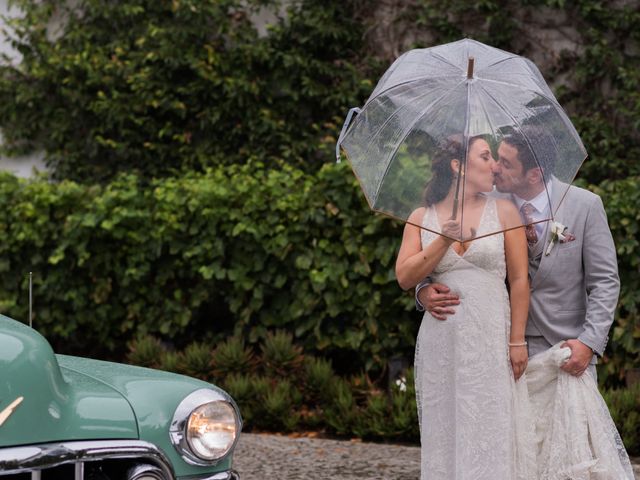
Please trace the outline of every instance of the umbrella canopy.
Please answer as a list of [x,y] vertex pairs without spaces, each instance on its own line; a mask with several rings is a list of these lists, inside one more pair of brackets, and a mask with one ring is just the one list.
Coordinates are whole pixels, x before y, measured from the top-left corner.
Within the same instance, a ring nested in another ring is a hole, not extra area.
[[[527,150],[544,178],[544,185],[551,185],[565,191],[552,193],[562,198],[587,155],[579,136],[535,65],[526,58],[494,48],[470,39],[464,40],[431,48],[408,51],[396,60],[382,77],[351,125],[346,122],[337,147],[343,149],[359,181],[370,207],[377,211],[407,222],[413,210],[438,201],[434,191],[444,194],[451,190],[456,199],[450,215],[462,224],[459,236],[454,236],[456,240],[467,240],[465,222],[478,222],[477,216],[465,215],[465,192],[492,191],[492,183],[487,188],[485,176],[481,180],[485,186],[479,188],[478,175],[487,175],[486,171],[474,173],[469,157],[478,139],[483,140],[478,145],[489,146],[494,155],[501,140],[506,136],[519,139],[520,151]],[[490,234],[518,226],[513,224],[483,234]],[[555,204],[548,219],[553,218]]]

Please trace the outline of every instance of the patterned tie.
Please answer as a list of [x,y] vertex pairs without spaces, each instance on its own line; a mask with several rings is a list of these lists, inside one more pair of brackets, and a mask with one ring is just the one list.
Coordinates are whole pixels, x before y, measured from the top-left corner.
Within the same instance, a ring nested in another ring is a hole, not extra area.
[[535,210],[533,206],[529,203],[524,203],[521,208],[521,212],[526,225],[525,228],[525,233],[527,240],[528,244],[531,248],[533,246],[538,242],[538,238],[535,226],[533,224],[534,220],[532,214]]

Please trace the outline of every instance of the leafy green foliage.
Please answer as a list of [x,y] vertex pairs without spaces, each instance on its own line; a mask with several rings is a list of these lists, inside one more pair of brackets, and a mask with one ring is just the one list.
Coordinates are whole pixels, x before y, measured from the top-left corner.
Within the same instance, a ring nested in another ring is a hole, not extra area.
[[[233,398],[241,408],[241,413],[243,420],[244,429],[254,424],[256,406],[259,387],[260,380],[256,377],[247,375],[234,374],[224,378],[221,385]],[[268,387],[265,381],[264,386],[265,392]]]
[[[11,22],[13,43],[23,56],[21,64],[0,66],[0,126],[3,132],[5,153],[18,154],[42,148],[57,177],[89,182],[104,181],[123,171],[136,171],[146,176],[166,175],[185,168],[201,170],[207,166],[242,162],[258,157],[270,164],[280,158],[307,169],[315,169],[322,162],[315,149],[319,139],[337,133],[332,117],[359,103],[371,85],[354,66],[364,26],[353,21],[353,1],[320,1],[288,2],[287,20],[278,20],[266,36],[260,36],[250,19],[264,5],[275,11],[285,7],[277,0],[188,0],[56,1],[13,0],[26,14]],[[45,27],[54,18],[65,20],[53,36]]]
[[239,337],[230,337],[217,346],[212,355],[212,362],[215,375],[216,378],[224,378],[233,374],[245,374],[250,372],[253,368],[255,364],[255,357],[251,349],[245,346],[244,340]]
[[277,331],[274,333],[268,333],[265,338],[262,345],[262,355],[263,367],[267,373],[273,376],[279,376],[286,377],[299,368],[303,360],[302,351],[301,347],[294,345],[293,340],[293,336],[289,333],[282,331]]
[[348,382],[343,379],[340,379],[334,383],[332,402],[326,406],[324,416],[326,424],[330,427],[332,431],[340,435],[348,435],[353,431],[357,420],[356,413],[356,405],[354,397]]
[[196,377],[205,380],[211,379],[211,349],[208,344],[195,342],[187,346],[180,358],[181,370],[190,376]]
[[465,37],[470,36],[482,42],[488,43],[499,48],[507,48],[512,39],[516,24],[513,13],[515,9],[521,8],[523,2],[517,2],[502,0],[450,0],[445,8],[436,0],[421,0],[417,2],[408,2],[403,18],[411,21],[429,31],[433,37],[433,45],[455,41]]
[[[183,364],[182,359],[180,354],[174,351],[164,351],[160,357],[160,362],[157,368],[170,372],[179,373],[183,371]],[[132,363],[137,363],[130,359],[128,360]]]
[[13,318],[27,317],[27,272],[34,271],[35,325],[62,353],[82,350],[84,354],[117,355],[120,347],[138,334],[155,334],[176,342],[177,347],[194,341],[222,340],[236,333],[253,345],[266,337],[268,330],[285,329],[308,351],[333,356],[343,369],[379,369],[390,354],[412,355],[417,323],[411,312],[413,299],[400,293],[392,269],[401,231],[390,220],[370,214],[346,165],[328,165],[312,176],[290,167],[274,170],[257,163],[243,166],[220,167],[201,174],[155,180],[145,189],[134,175],[122,176],[105,187],[83,186],[70,182],[54,184],[39,180],[23,181],[8,175],[0,175],[0,201],[13,208],[0,210],[0,227],[6,240],[0,246],[0,307]]
[[[204,173],[154,181],[149,188],[141,188],[135,176],[124,176],[104,187],[81,186],[72,182],[53,184],[41,180],[23,181],[8,175],[0,175],[0,201],[13,207],[0,211],[0,224],[5,240],[0,246],[0,306],[10,317],[27,318],[27,272],[34,271],[35,324],[62,352],[109,355],[120,354],[119,347],[140,334],[150,333],[174,339],[179,347],[194,340],[219,341],[235,335],[254,346],[267,336],[268,330],[285,330],[308,352],[330,357],[341,373],[382,370],[392,355],[412,356],[418,323],[411,296],[402,294],[395,281],[393,266],[401,231],[390,219],[370,214],[346,165],[328,165],[312,176],[285,165],[278,171],[256,164],[222,167]],[[638,260],[638,177],[604,183],[594,190],[603,197],[618,250],[622,290],[618,316],[601,373],[609,386],[622,381],[626,370],[637,366],[640,355]],[[234,356],[226,364],[242,363]]]
[[603,396],[607,403],[614,421],[624,442],[626,448],[630,455],[636,455],[640,453],[640,412],[638,408],[640,404],[640,383],[637,383],[629,389],[616,389],[603,392]]
[[295,429],[300,419],[299,411],[301,399],[301,395],[295,386],[288,379],[282,379],[272,382],[267,392],[260,399],[262,407],[262,414],[255,422],[258,428],[263,427],[274,428],[281,431],[291,431]]
[[304,383],[307,397],[309,401],[316,404],[327,403],[331,397],[333,385],[332,384],[335,378],[335,374],[330,361],[325,359],[313,357],[306,357],[304,363]]
[[[43,149],[58,178],[78,179],[52,184],[44,180],[22,181],[8,175],[0,175],[0,226],[0,311],[26,319],[27,272],[34,271],[36,325],[62,352],[121,356],[123,344],[132,340],[131,362],[207,376],[209,351],[226,337],[246,338],[246,345],[222,345],[212,355],[217,374],[239,397],[248,418],[263,418],[268,404],[270,424],[286,430],[296,424],[317,425],[326,417],[326,427],[335,433],[416,438],[412,393],[394,389],[383,395],[367,375],[380,372],[391,355],[411,357],[417,329],[412,297],[400,293],[394,279],[393,264],[401,229],[388,219],[370,214],[347,167],[328,165],[343,112],[350,106],[362,104],[379,73],[379,64],[363,41],[369,20],[359,0],[304,0],[288,3],[287,19],[276,22],[268,36],[259,36],[249,18],[261,5],[279,6],[279,1],[203,0],[81,2],[14,0],[26,14],[13,22],[16,44],[25,60],[18,66],[0,66],[0,121],[6,154]],[[597,0],[524,0],[520,2],[452,0],[444,10],[440,2],[424,0],[407,4],[406,17],[430,34],[434,44],[469,36],[524,55],[515,9],[546,9],[574,20],[583,44],[565,57],[547,79],[553,83],[564,70],[572,77],[555,91],[585,141],[591,157],[582,168],[580,181],[603,197],[618,250],[622,288],[618,313],[600,376],[606,385],[619,385],[640,360],[638,205],[640,126],[639,12],[623,2],[605,7]],[[308,405],[298,406],[299,391],[266,376],[252,361],[251,352],[277,329],[286,330],[305,353],[304,372],[298,360],[287,364]],[[625,442],[637,435],[633,415],[623,413]],[[182,353],[165,350],[160,341],[138,336],[150,333],[174,341]],[[68,19],[53,37],[46,26],[53,15]],[[331,358],[337,370],[350,379],[336,377],[329,363],[311,358],[312,353]],[[301,409],[290,425],[278,416],[288,408]],[[178,172],[182,177],[152,180]]]
[[621,290],[616,320],[610,334],[611,339],[603,364],[598,371],[610,385],[622,383],[627,371],[640,365],[640,228],[640,188],[640,175],[620,180],[606,180],[593,190],[601,196],[605,205],[617,250]]
[[600,0],[578,0],[571,2],[560,0],[522,0],[517,2],[502,0],[450,0],[445,9],[437,0],[422,0],[418,2],[408,2],[403,17],[429,32],[430,43],[419,47],[427,47],[469,37],[503,49],[527,56],[532,49],[522,37],[535,38],[543,34],[535,24],[522,23],[518,20],[543,11],[548,19],[558,18],[567,28],[577,30],[574,39],[579,45],[561,53],[560,58],[549,60],[555,66],[541,65],[550,84],[560,84],[555,93],[560,103],[569,114],[589,152],[590,157],[578,175],[592,185],[606,179],[622,179],[630,175],[640,175],[640,162],[636,161],[640,153],[640,58],[638,54],[640,11],[636,6],[624,2],[615,4],[610,2],[605,5]]
[[[264,346],[276,336],[291,350],[291,339],[281,335],[269,335],[259,346],[250,347],[235,339],[222,344],[221,352],[232,350],[242,354],[225,357],[225,371],[242,373],[222,374],[215,382],[232,396],[240,408],[245,431],[253,429],[284,432],[299,429],[321,430],[342,436],[415,442],[419,440],[414,371],[412,367],[406,369],[388,386],[384,380],[374,382],[364,372],[346,377],[336,375],[327,359],[306,354],[303,362],[296,362],[286,377],[268,366],[263,356],[269,350]],[[640,417],[637,408],[640,397],[640,383],[626,389],[601,389],[630,455],[640,453]],[[194,368],[182,359],[192,357],[205,359],[212,346],[196,342],[188,346],[182,351],[169,351],[155,337],[147,336],[130,343],[127,358],[133,363],[150,365],[149,358],[160,358],[160,365],[174,365],[170,370],[193,375]],[[240,363],[234,367],[231,363],[234,357]]]
[[127,361],[133,364],[144,367],[157,368],[161,365],[161,358],[164,352],[164,349],[159,339],[149,336],[142,336],[129,343],[129,351],[127,355]]

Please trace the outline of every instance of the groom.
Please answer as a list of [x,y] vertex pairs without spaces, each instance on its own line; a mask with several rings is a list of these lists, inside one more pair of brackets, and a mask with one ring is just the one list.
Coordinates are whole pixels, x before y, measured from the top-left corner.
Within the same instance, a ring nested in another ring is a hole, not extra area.
[[[531,295],[526,334],[530,357],[561,341],[572,350],[571,359],[561,368],[574,376],[581,376],[588,367],[595,380],[597,356],[603,356],[619,295],[619,281],[615,248],[604,208],[600,197],[584,189],[564,184],[550,174],[555,163],[554,151],[545,152],[542,166],[536,162],[525,139],[518,132],[505,137],[498,147],[498,158],[493,171],[496,190],[509,196],[519,209],[524,223],[528,224],[552,217],[549,212],[554,212],[554,220],[566,226],[563,240],[557,242],[548,250],[553,222],[549,221],[536,223],[525,228],[529,250],[529,271]],[[419,284],[416,293],[418,307],[423,306],[437,319],[444,320],[461,301],[443,283]],[[532,134],[538,135],[541,144],[547,142],[540,130]],[[528,136],[530,145],[532,131]]]

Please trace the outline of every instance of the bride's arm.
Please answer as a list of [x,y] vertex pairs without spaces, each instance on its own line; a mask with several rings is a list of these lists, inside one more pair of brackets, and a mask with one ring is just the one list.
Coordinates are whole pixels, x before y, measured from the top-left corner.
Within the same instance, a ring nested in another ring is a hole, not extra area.
[[405,225],[402,241],[396,263],[396,277],[398,282],[402,289],[407,290],[414,287],[427,276],[432,272],[446,252],[452,240],[446,238],[439,235],[423,249],[421,243],[420,232],[420,228],[416,226],[421,224],[425,212],[425,208],[419,208],[412,213]]
[[[525,370],[528,356],[525,341],[525,333],[529,304],[528,256],[526,238],[524,228],[515,228],[504,233],[504,240],[505,252],[511,311],[511,327],[509,343],[518,345],[509,347],[512,366],[515,378],[519,378]],[[509,228],[521,223],[519,213],[513,204],[505,200],[499,208],[503,225]]]

